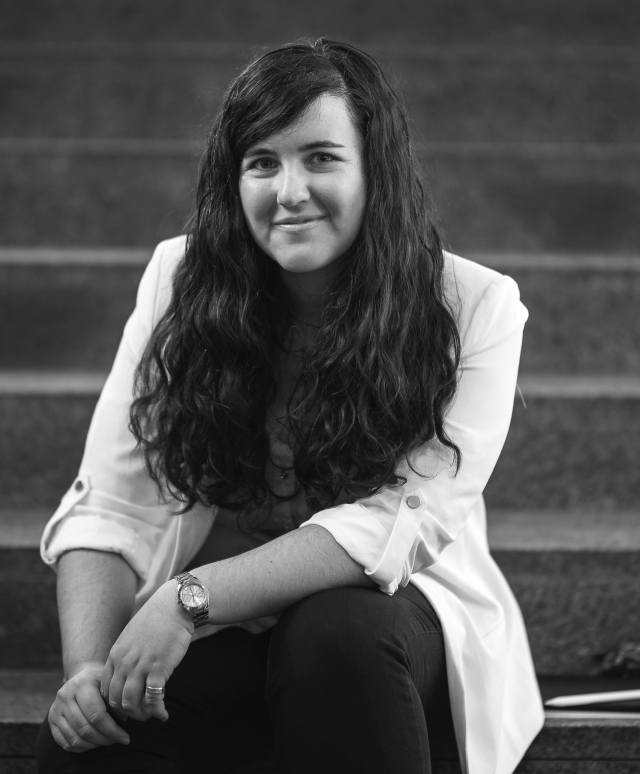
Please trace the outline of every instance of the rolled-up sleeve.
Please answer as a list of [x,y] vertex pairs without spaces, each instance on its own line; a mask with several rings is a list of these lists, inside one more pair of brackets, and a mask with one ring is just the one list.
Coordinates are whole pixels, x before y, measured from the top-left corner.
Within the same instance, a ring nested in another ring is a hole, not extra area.
[[76,549],[91,549],[118,553],[128,562],[143,583],[147,579],[153,558],[174,515],[166,505],[160,502],[155,485],[148,475],[143,457],[128,426],[135,369],[157,319],[170,299],[173,270],[184,250],[184,243],[180,239],[161,243],[156,249],[145,271],[138,290],[136,307],[128,321],[111,371],[104,386],[93,415],[78,476],[62,499],[58,508],[46,526],[41,542],[41,555],[45,563],[54,565],[63,553]]
[[422,475],[417,475],[405,462],[398,470],[407,480],[405,485],[381,490],[377,495],[321,511],[301,526],[318,525],[328,530],[336,540],[379,586],[382,591],[391,594],[408,583],[411,575],[437,562],[440,555],[460,534],[474,505],[482,494],[502,450],[511,420],[524,325],[529,313],[520,301],[518,287],[510,277],[499,276],[488,286],[461,327],[462,353],[458,388],[445,420],[446,432],[462,451],[462,464],[457,475],[451,464],[453,455],[433,440],[411,455],[412,467]]

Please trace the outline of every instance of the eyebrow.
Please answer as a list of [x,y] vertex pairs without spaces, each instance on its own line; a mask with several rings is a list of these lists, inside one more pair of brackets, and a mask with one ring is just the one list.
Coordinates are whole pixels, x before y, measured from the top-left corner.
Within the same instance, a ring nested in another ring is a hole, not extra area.
[[[333,148],[337,149],[342,148],[346,146],[327,140],[318,140],[301,146],[297,149],[302,152],[322,148]],[[265,147],[258,147],[249,150],[245,155],[245,159],[259,155],[270,154],[274,153],[272,149]]]

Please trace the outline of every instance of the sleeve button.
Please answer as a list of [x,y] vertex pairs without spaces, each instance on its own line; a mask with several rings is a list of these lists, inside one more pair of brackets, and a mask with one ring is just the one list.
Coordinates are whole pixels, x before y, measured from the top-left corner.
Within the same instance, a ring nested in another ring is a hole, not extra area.
[[84,489],[84,485],[82,481],[81,480],[77,480],[74,486],[75,490],[79,492],[83,490]]
[[419,497],[415,495],[410,495],[412,496],[407,497],[407,501],[406,501],[409,508],[414,509],[418,508],[420,506],[421,502]]

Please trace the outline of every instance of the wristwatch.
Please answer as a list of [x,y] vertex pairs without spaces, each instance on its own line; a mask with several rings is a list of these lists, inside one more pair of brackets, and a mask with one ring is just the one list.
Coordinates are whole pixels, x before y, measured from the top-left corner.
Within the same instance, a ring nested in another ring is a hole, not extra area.
[[205,586],[194,576],[187,572],[183,572],[173,577],[178,583],[178,604],[192,616],[195,629],[208,623],[209,609],[209,593]]

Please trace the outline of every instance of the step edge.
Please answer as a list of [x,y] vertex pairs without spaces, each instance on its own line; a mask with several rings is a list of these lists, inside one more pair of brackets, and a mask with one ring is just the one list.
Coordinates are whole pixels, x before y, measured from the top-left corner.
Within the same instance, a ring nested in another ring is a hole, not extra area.
[[[547,510],[534,511],[498,509],[488,508],[487,533],[491,552],[539,554],[546,553],[597,554],[602,555],[609,554],[634,553],[640,551],[640,511],[587,512],[583,509]],[[57,502],[48,506],[9,508],[0,508],[0,549],[38,549],[44,525],[57,509]]]
[[[523,270],[561,272],[640,272],[640,254],[614,254],[610,255],[579,253],[468,252],[463,257],[489,267],[500,270]],[[153,247],[118,247],[72,246],[68,247],[50,246],[8,246],[0,246],[0,266],[76,266],[93,267],[146,265],[153,251]]]
[[57,396],[71,395],[82,396],[97,396],[101,391],[108,375],[104,372],[84,371],[35,371],[0,371],[0,395],[9,396],[23,396],[27,395],[40,396],[50,395]]
[[[49,506],[26,507],[16,508],[0,508],[0,550],[25,549],[33,550],[39,548],[41,536],[46,524],[54,513],[58,505],[53,503]],[[0,667],[0,678],[4,672]]]
[[[75,266],[88,268],[119,267],[132,267],[145,266],[150,259],[153,252],[153,247],[125,247],[101,248],[89,246],[85,247],[14,247],[0,247],[0,266],[43,266],[62,267]],[[640,256],[638,262],[640,266]]]
[[488,542],[492,551],[538,553],[568,552],[573,553],[624,553],[640,551],[640,510],[624,510],[610,511],[578,509],[555,509],[537,510],[488,508],[487,519]]
[[623,374],[607,375],[570,375],[538,374],[525,372],[519,374],[518,383],[526,408],[526,401],[527,397],[534,399],[632,399],[636,400],[640,398],[640,376]]
[[593,726],[596,720],[599,725],[608,726],[625,726],[640,727],[640,713],[592,712],[573,712],[545,710],[545,727],[555,728],[568,727]]
[[470,252],[463,256],[488,267],[500,270],[522,270],[560,272],[583,272],[587,271],[602,272],[640,272],[640,255],[626,255],[616,254],[610,255],[579,253],[528,253],[508,252],[500,253]]
[[[520,399],[526,407],[526,399],[614,399],[640,399],[640,375],[592,375],[562,376],[524,373],[518,377],[518,388],[514,394],[514,400]],[[0,370],[0,395],[99,395],[107,376],[106,372],[88,371],[48,370]]]

